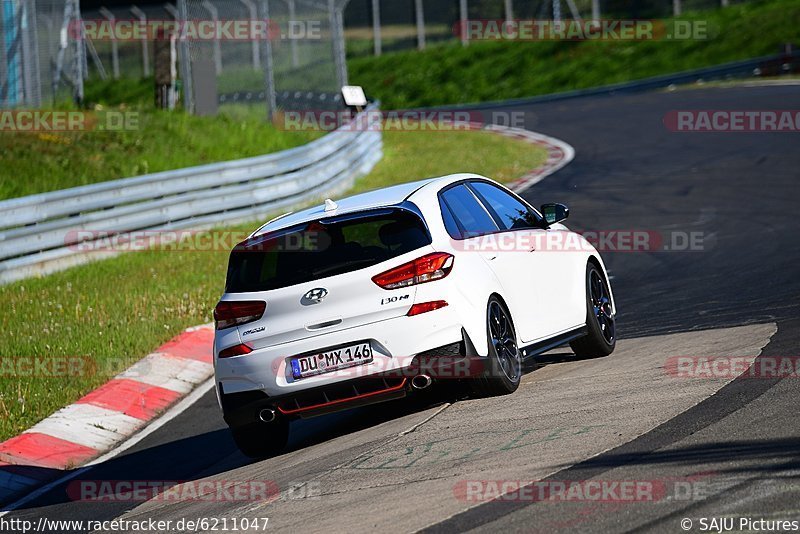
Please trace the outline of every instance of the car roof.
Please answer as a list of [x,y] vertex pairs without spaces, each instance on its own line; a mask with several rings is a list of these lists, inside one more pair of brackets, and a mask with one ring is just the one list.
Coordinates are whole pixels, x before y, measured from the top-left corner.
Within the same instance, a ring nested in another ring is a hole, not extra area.
[[254,237],[302,223],[316,220],[321,218],[384,207],[397,206],[422,189],[430,189],[429,185],[437,191],[443,186],[451,182],[466,178],[478,176],[473,174],[457,174],[436,178],[432,178],[404,183],[363,193],[340,199],[332,199],[337,203],[336,211],[326,211],[324,203],[296,212],[286,214],[268,222],[255,231],[250,237]]

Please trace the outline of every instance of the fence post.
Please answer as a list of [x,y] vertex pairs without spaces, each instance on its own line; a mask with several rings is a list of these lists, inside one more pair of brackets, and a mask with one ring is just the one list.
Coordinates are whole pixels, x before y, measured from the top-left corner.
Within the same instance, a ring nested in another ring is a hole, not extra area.
[[[264,65],[265,87],[265,99],[268,107],[267,116],[270,121],[273,119],[277,107],[274,77],[274,68],[272,48],[272,42],[269,37],[263,41],[264,51],[262,58]],[[259,7],[261,11],[260,19],[268,21],[270,17],[269,10],[268,0],[259,0]]]
[[[6,35],[12,35],[13,27],[13,22],[9,24],[9,16],[4,4],[0,4],[0,31],[2,31],[3,38],[0,42],[0,80],[3,80],[0,84],[0,105],[10,104],[10,100],[8,97],[8,92],[9,74],[8,70],[11,66],[11,58],[7,56],[6,43]],[[11,25],[11,29],[6,27]],[[14,20],[12,16],[10,20]]]
[[[182,32],[179,31],[177,36],[179,51],[179,57],[184,103],[184,110],[187,112],[193,112],[193,99],[191,73],[191,57],[188,42]],[[177,10],[170,4],[165,4],[165,9],[174,17],[176,21],[184,23],[188,18],[188,12],[186,0],[177,0]]]
[[560,0],[552,0],[552,2],[553,20],[558,21],[562,20],[561,9]]
[[[146,38],[141,40],[142,54],[142,58],[143,76],[149,76],[150,72],[149,63],[149,58],[148,41]],[[143,27],[146,27],[147,18],[145,13],[135,5],[132,5],[130,9],[131,13],[141,22]]]
[[73,23],[78,23],[80,30],[80,38],[75,40],[74,71],[73,69],[74,83],[73,91],[75,102],[82,103],[84,99],[84,81],[85,77],[84,68],[86,64],[86,50],[84,44],[84,29],[82,23],[79,0],[74,0],[73,17]]
[[600,17],[601,17],[599,0],[592,0],[592,17],[593,21],[599,21]]
[[380,0],[372,0],[372,16],[373,28],[374,50],[374,56],[382,56],[381,26],[380,19]]
[[417,45],[419,50],[424,50],[426,47],[425,28],[424,13],[423,0],[415,0],[415,14],[417,34]]
[[25,25],[22,29],[22,59],[24,79],[24,88],[23,93],[26,105],[38,108],[41,104],[41,93],[37,31],[36,8],[35,0],[28,0],[28,3],[21,6],[24,11]]
[[102,80],[107,80],[107,74],[100,58],[91,40],[88,36],[84,35],[84,41],[85,47],[88,51],[97,70],[98,74]]
[[469,38],[468,35],[467,20],[468,22],[468,9],[467,0],[459,0],[459,12],[460,28],[462,45],[467,46]]
[[579,10],[578,10],[576,4],[575,6],[574,0],[566,0],[569,8],[574,20],[580,23],[582,21]]
[[[113,31],[112,33],[111,39],[112,61],[112,72],[114,79],[118,79],[120,76],[119,64],[118,45]],[[113,27],[115,24],[115,17],[106,7],[102,7],[98,10],[102,16],[108,20],[109,24]]]
[[673,0],[673,15],[676,16],[680,16],[682,11],[681,6],[681,0]]
[[[261,66],[260,57],[260,47],[258,39],[252,39],[251,45],[252,47],[252,62],[254,70],[259,70]],[[253,21],[257,20],[257,10],[255,4],[250,0],[240,0],[248,10],[249,17]]]
[[[215,71],[218,76],[221,75],[222,71],[221,45],[218,36],[213,41],[213,51],[215,67]],[[216,29],[219,27],[218,9],[208,0],[203,0],[202,5],[209,13]]]
[[332,44],[337,80],[337,84],[341,87],[348,84],[347,75],[346,54],[344,41],[343,22],[343,12],[336,7],[336,0],[328,0],[328,9],[330,29],[332,38]]
[[729,0],[721,0],[721,6],[724,7],[728,7],[729,5]]
[[513,0],[505,0],[504,4],[505,12],[505,18],[506,22],[511,22],[513,19]]
[[[290,45],[292,65],[293,67],[297,67],[299,64],[299,60],[297,43],[297,39],[290,35]],[[288,0],[288,7],[290,24],[295,24],[296,14],[296,9],[295,0]]]

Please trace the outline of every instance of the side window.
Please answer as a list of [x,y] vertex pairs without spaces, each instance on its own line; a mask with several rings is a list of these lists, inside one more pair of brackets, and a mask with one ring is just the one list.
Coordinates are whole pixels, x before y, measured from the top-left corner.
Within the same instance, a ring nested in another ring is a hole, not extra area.
[[460,230],[449,207],[444,203],[443,199],[440,198],[440,207],[442,214],[444,224],[447,231],[450,236],[455,239],[460,239],[462,238]]
[[541,218],[534,212],[513,196],[492,184],[485,182],[471,182],[470,185],[481,199],[486,206],[490,208],[498,218],[505,229],[516,229],[537,227],[541,227]]
[[[494,220],[466,186],[462,184],[451,188],[442,193],[440,201],[445,225],[452,238],[466,238],[498,231],[498,227]],[[452,223],[448,224],[448,207],[460,231],[456,236],[451,231]]]

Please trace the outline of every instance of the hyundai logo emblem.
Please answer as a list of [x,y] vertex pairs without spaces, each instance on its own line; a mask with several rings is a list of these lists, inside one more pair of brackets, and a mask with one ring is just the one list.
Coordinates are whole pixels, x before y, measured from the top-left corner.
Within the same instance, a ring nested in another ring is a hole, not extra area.
[[311,305],[320,303],[328,294],[328,290],[324,288],[315,288],[305,293],[301,300],[301,304],[306,305]]

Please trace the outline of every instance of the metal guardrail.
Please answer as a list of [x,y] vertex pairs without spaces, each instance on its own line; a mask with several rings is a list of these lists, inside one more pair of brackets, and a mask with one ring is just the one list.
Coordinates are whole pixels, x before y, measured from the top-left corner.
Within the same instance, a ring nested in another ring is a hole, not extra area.
[[[373,128],[364,121],[375,120],[377,114],[366,113],[353,119],[362,123],[356,128],[345,126],[306,145],[268,155],[163,172],[0,201],[0,284],[39,274],[45,274],[87,261],[84,250],[91,248],[91,240],[80,240],[92,232],[102,232],[103,236],[146,230],[202,229],[223,223],[232,223],[255,219],[310,200],[340,193],[352,186],[356,178],[370,171],[382,156],[382,135],[379,128]],[[103,255],[99,252],[89,252],[95,257]],[[367,111],[378,109],[375,103]]]

